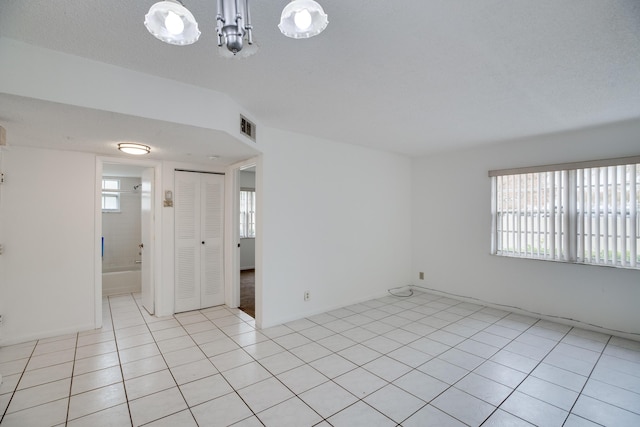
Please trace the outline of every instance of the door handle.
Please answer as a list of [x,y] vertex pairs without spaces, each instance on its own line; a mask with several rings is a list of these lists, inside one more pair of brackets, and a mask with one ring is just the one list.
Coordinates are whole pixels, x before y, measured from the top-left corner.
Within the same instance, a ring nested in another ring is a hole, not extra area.
[[202,243],[203,246],[205,243],[205,241],[200,242]]
[[140,247],[141,249],[145,247],[144,246],[143,243],[140,243],[139,245],[139,249]]

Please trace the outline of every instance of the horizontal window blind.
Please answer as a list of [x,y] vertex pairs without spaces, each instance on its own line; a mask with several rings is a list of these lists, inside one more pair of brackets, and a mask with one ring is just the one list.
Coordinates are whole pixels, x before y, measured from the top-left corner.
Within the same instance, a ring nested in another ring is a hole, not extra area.
[[[568,166],[584,166],[576,169],[542,170],[538,168],[509,169],[520,173],[503,174],[499,171],[492,171],[492,254],[500,255],[633,268],[640,268],[639,250],[640,240],[638,233],[640,228],[638,213],[640,209],[640,157],[617,159],[621,164],[611,165],[609,161],[574,163]],[[587,164],[600,164],[595,167],[583,167]],[[637,159],[638,163],[630,163],[628,159]]]

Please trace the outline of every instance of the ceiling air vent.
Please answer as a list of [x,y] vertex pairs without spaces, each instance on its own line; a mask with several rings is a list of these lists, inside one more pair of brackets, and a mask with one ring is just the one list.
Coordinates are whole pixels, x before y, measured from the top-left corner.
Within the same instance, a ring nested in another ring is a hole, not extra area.
[[255,142],[256,140],[256,125],[245,117],[241,115],[240,118],[240,132]]

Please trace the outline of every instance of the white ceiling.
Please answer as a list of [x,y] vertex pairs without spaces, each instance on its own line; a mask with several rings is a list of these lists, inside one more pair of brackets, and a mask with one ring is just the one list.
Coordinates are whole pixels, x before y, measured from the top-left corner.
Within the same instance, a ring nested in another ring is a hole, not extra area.
[[[292,40],[281,35],[277,28],[280,13],[287,1],[252,0],[251,4],[255,39],[259,45],[258,53],[246,59],[226,59],[217,54],[215,27],[215,0],[183,0],[198,21],[203,35],[196,44],[184,47],[166,45],[149,35],[142,23],[144,15],[154,0],[64,1],[38,0],[0,0],[0,36],[223,92],[231,96],[264,125],[335,140],[414,155],[459,148],[640,118],[640,0],[427,0],[406,2],[371,0],[319,0],[329,16],[329,25],[323,34],[308,40]],[[188,131],[173,124],[164,129],[167,133]]]

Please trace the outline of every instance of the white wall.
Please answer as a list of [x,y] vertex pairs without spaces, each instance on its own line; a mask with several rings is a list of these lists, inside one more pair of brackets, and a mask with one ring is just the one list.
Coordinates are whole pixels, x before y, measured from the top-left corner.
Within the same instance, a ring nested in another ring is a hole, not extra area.
[[[0,92],[55,102],[183,124],[224,131],[250,146],[254,144],[241,134],[237,125],[239,113],[249,115],[246,111],[242,111],[235,101],[222,93],[84,58],[31,45],[4,37],[0,37]],[[166,108],[166,99],[170,99],[181,108]]]
[[94,252],[95,160],[92,154],[16,147],[12,147],[3,152],[3,170],[6,179],[1,189],[0,220],[4,252],[0,257],[3,275],[0,285],[1,308],[4,319],[0,332],[0,344],[4,344],[94,328]]
[[[237,119],[239,114],[251,115],[225,94],[87,59],[31,45],[0,36],[0,92],[72,105],[103,110],[223,131],[235,137],[240,144],[256,145],[238,132]],[[156,214],[156,220],[161,222],[160,232],[155,236],[162,239],[160,253],[156,253],[157,262],[161,263],[155,271],[158,282],[156,297],[156,312],[161,315],[173,314],[173,208],[161,208]],[[160,191],[173,190],[173,166],[201,170],[212,168],[168,162],[162,162],[156,169],[170,172],[158,174]],[[170,111],[165,108],[167,95],[182,106],[180,111]],[[93,176],[82,181],[94,186],[97,179]],[[92,239],[92,248],[82,248],[96,255]],[[90,167],[95,168],[95,155],[91,154],[92,163]],[[0,310],[4,297],[0,292]],[[92,221],[96,223],[94,210]],[[217,167],[223,172],[225,167]]]
[[[258,189],[265,210],[261,224],[265,236],[256,240],[262,252],[263,283],[264,327],[383,294],[387,288],[408,283],[410,266],[410,161],[405,157],[263,128],[257,144],[249,144],[257,149],[270,151],[258,162],[258,173],[264,165],[264,175]],[[16,264],[9,266],[10,255],[2,256],[0,308],[5,307],[6,322],[1,333],[12,340],[50,335],[60,331],[88,329],[94,326],[95,232],[96,155],[13,148],[5,160],[6,169],[22,168],[17,175],[25,178],[15,190],[7,190],[3,209],[1,221],[18,225],[4,234],[5,253],[20,254]],[[0,37],[0,92],[80,106],[221,130],[244,141],[245,137],[239,135],[236,118],[244,109],[223,94],[7,39]],[[161,223],[158,283],[156,313],[165,315],[173,313],[173,208],[162,208],[156,217]],[[56,174],[65,182],[76,181],[81,185],[57,200],[50,187]],[[162,161],[159,191],[173,190],[173,169],[177,164]],[[159,100],[168,94],[186,107],[177,112],[167,110]],[[29,238],[35,252],[26,252],[25,236]],[[311,301],[304,303],[302,297],[305,290],[311,291]],[[48,202],[46,210],[35,210],[40,200]],[[302,235],[306,238],[304,245],[292,243]],[[304,181],[295,179],[303,173],[312,178]],[[58,250],[60,244],[69,251]]]
[[[505,144],[486,146],[471,150],[429,156],[413,160],[413,252],[412,281],[418,285],[498,304],[505,304],[548,315],[566,317],[620,331],[640,333],[640,271],[490,256],[490,181],[487,174],[488,170],[505,168],[619,157],[640,154],[640,120],[581,131],[541,137]],[[425,272],[425,281],[418,280],[419,271]]]
[[[386,294],[388,288],[409,284],[410,260],[410,160],[402,156],[271,129],[263,128],[257,145],[264,153],[258,165],[257,195],[262,213],[258,213],[257,268],[263,282],[256,290],[256,299],[262,299],[263,312],[256,312],[264,327]],[[304,303],[303,294],[308,289],[312,295],[310,301]]]

